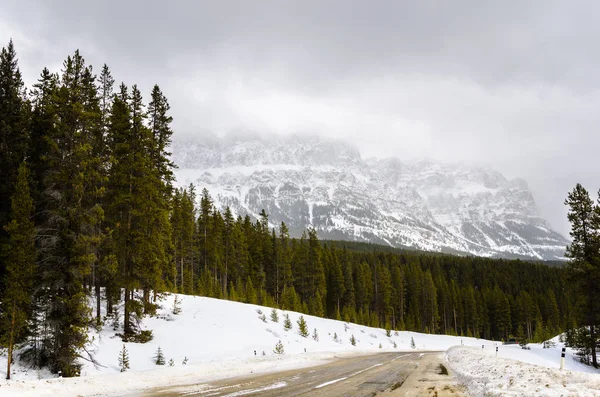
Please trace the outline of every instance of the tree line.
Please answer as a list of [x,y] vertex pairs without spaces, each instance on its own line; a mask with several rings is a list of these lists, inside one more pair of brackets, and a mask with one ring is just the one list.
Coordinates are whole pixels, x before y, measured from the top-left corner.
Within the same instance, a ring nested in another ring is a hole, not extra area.
[[194,208],[195,194],[193,187],[175,192],[173,226],[176,246],[177,280],[173,284],[176,290],[184,293],[258,304],[382,328],[470,336],[499,340],[515,336],[532,341],[544,341],[577,322],[572,312],[571,297],[565,282],[566,268],[516,260],[502,260],[400,251],[354,249],[355,244],[347,242],[319,241],[315,229],[308,229],[299,239],[291,239],[285,223],[269,229],[268,215],[263,211],[254,222],[250,216],[234,218],[227,207],[222,214],[215,206],[207,190],[202,190],[199,208]]
[[[156,311],[158,293],[175,292],[253,303],[390,329],[474,336],[502,341],[513,335],[539,341],[582,322],[573,309],[575,301],[565,286],[566,269],[525,262],[404,252],[356,251],[349,243],[319,241],[315,229],[306,230],[300,238],[291,238],[286,224],[272,225],[264,211],[254,217],[234,215],[229,208],[218,210],[208,191],[173,187],[173,166],[169,151],[172,132],[169,102],[158,86],[152,87],[147,104],[137,86],[116,85],[109,68],[104,64],[97,76],[78,51],[66,59],[59,74],[43,69],[37,82],[28,90],[23,82],[12,41],[0,52],[0,341],[8,350],[9,374],[15,344],[28,342],[20,357],[64,376],[78,376],[81,358],[93,360],[85,351],[88,327],[100,326],[111,317],[123,341],[143,342],[152,338],[151,332],[139,330],[139,319]],[[90,311],[90,297],[96,304]]]

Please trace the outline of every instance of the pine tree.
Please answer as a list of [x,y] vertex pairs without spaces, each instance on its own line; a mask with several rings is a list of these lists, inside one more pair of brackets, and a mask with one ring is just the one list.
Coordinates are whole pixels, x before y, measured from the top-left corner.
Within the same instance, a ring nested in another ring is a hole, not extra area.
[[154,357],[155,363],[157,365],[165,365],[165,357],[162,350],[160,346],[157,349],[157,350]]
[[27,327],[28,320],[30,316],[30,308],[36,260],[36,250],[34,242],[36,234],[33,221],[33,201],[30,195],[29,182],[29,170],[24,162],[19,168],[16,185],[12,200],[11,221],[3,228],[10,234],[5,254],[7,266],[7,274],[4,281],[6,288],[1,304],[2,325],[6,327],[3,334],[7,335],[7,344],[8,350],[6,379],[10,379],[11,364],[13,359],[13,351],[15,343],[19,341]]
[[319,341],[319,337],[317,331],[317,329],[315,328],[312,335],[313,340],[318,341]]
[[416,347],[415,340],[414,342],[414,337],[411,337],[410,347],[413,349],[417,348]]
[[175,315],[177,315],[181,313],[182,312],[181,305],[181,300],[179,300],[178,295],[175,295],[175,297],[173,303],[172,313]]
[[299,328],[298,333],[303,337],[308,337],[309,333],[307,324],[303,316],[300,316],[299,320],[297,322]]
[[[7,243],[8,235],[3,227],[8,224],[11,210],[11,200],[17,180],[19,167],[26,157],[30,141],[28,129],[28,121],[29,105],[25,98],[23,83],[16,53],[12,40],[10,40],[7,46],[0,51],[0,176],[0,234],[0,246]],[[0,252],[0,280],[4,275],[8,265]]]
[[291,329],[292,329],[292,323],[290,319],[288,314],[285,314],[285,317],[283,325],[285,330],[288,331]]
[[594,204],[585,188],[577,184],[564,203],[569,206],[568,218],[571,224],[571,230],[570,234],[574,241],[567,247],[566,256],[570,259],[569,264],[570,274],[583,301],[583,324],[588,325],[590,332],[590,349],[593,367],[599,367],[596,355],[597,343],[597,337],[596,327],[600,321],[600,286],[597,281],[600,277],[600,196],[598,206]]
[[274,307],[271,312],[271,321],[275,322],[276,324],[279,320],[279,316],[277,311]]
[[353,334],[350,339],[350,342],[352,346],[356,346],[357,341],[356,340],[356,339]]
[[102,193],[96,190],[96,182],[101,179],[99,161],[95,154],[96,138],[101,127],[97,92],[91,67],[87,66],[77,50],[74,55],[68,57],[64,63],[61,79],[53,98],[56,114],[54,126],[46,137],[48,151],[44,155],[44,173],[42,187],[43,194],[40,205],[41,223],[39,244],[44,261],[40,263],[43,288],[39,289],[47,306],[46,326],[50,331],[44,344],[52,371],[66,377],[79,375],[80,365],[76,361],[87,340],[86,328],[89,323],[86,292],[84,285],[96,260],[97,249],[102,239],[102,233],[99,227],[103,219],[104,213],[98,199]]
[[281,341],[282,340],[279,340],[276,345],[274,351],[274,353],[279,354],[284,354],[284,347]]
[[125,345],[124,343],[118,359],[119,361],[120,372],[125,372],[129,369],[130,369],[129,359],[129,355]]

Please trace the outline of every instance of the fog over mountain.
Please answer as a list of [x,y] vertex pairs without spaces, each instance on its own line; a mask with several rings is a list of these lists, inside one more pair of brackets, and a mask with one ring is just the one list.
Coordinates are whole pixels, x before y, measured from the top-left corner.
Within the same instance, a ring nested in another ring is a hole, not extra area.
[[597,165],[600,117],[600,53],[597,45],[600,29],[597,19],[600,4],[587,1],[508,1],[498,2],[380,1],[376,3],[353,1],[260,1],[225,0],[217,2],[178,1],[174,4],[158,0],[85,2],[70,0],[5,0],[0,3],[0,41],[6,43],[13,37],[23,69],[23,75],[29,86],[36,81],[43,66],[59,71],[63,59],[79,47],[97,72],[106,61],[118,82],[138,83],[147,98],[152,84],[158,82],[171,103],[176,135],[196,136],[208,131],[222,135],[234,130],[268,131],[281,134],[312,134],[348,140],[358,147],[365,158],[396,156],[406,162],[426,158],[436,162],[475,164],[492,167],[508,178],[526,178],[541,215],[565,236],[569,230],[564,199],[578,181],[595,193],[600,186],[600,169]]
[[173,147],[174,158],[179,167],[177,177],[181,185],[193,184],[209,191],[219,209],[229,206],[236,215],[249,215],[256,219],[264,208],[268,214],[271,227],[277,227],[282,221],[287,224],[293,235],[298,236],[308,227],[314,227],[321,238],[352,240],[441,252],[466,253],[493,257],[551,259],[561,259],[568,242],[541,217],[526,182],[521,179],[508,179],[494,169],[427,161],[405,162],[398,158],[364,159],[357,148],[342,141],[309,136],[288,136],[283,138],[275,135],[231,134],[223,138],[208,136],[177,141]]

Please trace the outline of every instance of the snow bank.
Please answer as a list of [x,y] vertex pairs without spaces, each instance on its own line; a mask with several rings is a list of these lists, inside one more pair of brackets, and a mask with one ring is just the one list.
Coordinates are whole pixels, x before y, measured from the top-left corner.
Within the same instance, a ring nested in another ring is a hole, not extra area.
[[494,346],[485,349],[470,347],[457,346],[449,349],[447,353],[447,360],[459,379],[469,390],[473,396],[594,396],[600,396],[600,374],[577,372],[566,370],[562,371],[558,369],[560,357],[554,360],[556,368],[548,368],[549,361],[538,354],[527,354],[528,350],[523,350],[521,358],[528,358],[546,365],[542,366],[500,357],[508,352],[515,353],[516,349],[500,346],[499,350],[504,352],[496,359]]

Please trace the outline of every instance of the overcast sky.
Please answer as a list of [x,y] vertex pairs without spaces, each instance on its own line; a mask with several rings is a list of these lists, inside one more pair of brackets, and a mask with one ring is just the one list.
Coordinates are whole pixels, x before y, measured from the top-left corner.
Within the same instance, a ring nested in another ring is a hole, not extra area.
[[595,194],[600,186],[600,3],[592,1],[330,1],[245,1],[161,1],[1,0],[0,5],[0,46],[13,37],[26,81],[32,83],[45,65],[58,72],[64,58],[78,48],[97,71],[106,61],[118,82],[137,83],[148,92],[151,84],[158,83],[171,102],[176,134],[222,133],[234,129],[288,133],[306,133],[348,138],[365,156],[396,156],[402,159],[428,159],[489,165],[509,176],[527,179],[543,216],[564,235],[569,234],[564,198],[578,181]]

